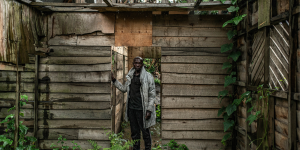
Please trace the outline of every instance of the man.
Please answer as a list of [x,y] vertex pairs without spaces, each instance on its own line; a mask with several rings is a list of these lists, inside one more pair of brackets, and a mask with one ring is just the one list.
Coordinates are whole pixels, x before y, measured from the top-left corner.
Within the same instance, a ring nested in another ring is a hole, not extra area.
[[130,121],[131,132],[131,136],[133,140],[138,140],[134,145],[133,150],[140,150],[140,133],[142,130],[143,137],[145,144],[145,150],[151,150],[151,134],[149,128],[154,125],[155,125],[156,121],[156,113],[154,105],[155,97],[155,85],[153,77],[149,72],[147,72],[143,66],[143,59],[140,57],[135,57],[133,63],[133,67],[126,76],[127,80],[124,86],[118,81],[114,77],[111,73],[112,82],[118,89],[124,93],[128,91],[125,112],[125,121]]

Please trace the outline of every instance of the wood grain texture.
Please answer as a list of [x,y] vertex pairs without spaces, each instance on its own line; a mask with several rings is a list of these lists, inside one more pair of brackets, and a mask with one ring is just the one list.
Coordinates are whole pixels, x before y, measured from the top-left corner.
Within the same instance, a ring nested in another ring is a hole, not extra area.
[[221,63],[223,64],[225,62],[229,62],[228,57],[212,56],[162,56],[161,59],[161,63],[183,63],[202,64],[200,63],[209,64]]
[[125,13],[118,13],[116,17],[115,36],[115,46],[151,46],[152,44],[152,12],[129,12]]
[[231,41],[227,39],[229,38],[225,38],[219,37],[221,38],[213,37],[153,37],[152,40],[152,46],[171,47],[220,47],[224,44],[230,43]]
[[275,119],[275,130],[280,133],[286,136],[288,136],[288,125],[286,123],[279,121]]
[[217,115],[218,111],[218,109],[162,109],[162,119],[209,119],[222,118],[222,116],[218,117]]
[[[103,64],[112,62],[110,57],[48,57],[46,58],[40,58],[39,63],[40,64],[52,64],[67,65],[71,64],[73,65],[82,64],[86,65],[95,64]],[[30,59],[29,63],[35,63],[35,59]]]
[[[109,71],[111,70],[111,66],[108,62],[108,64],[104,64],[90,65],[56,65],[40,64],[39,67],[40,71],[50,72],[51,71],[66,71],[71,72],[88,71]],[[34,69],[34,64],[26,64],[25,67],[27,71],[33,71]]]
[[162,64],[161,67],[161,72],[166,73],[164,72],[175,73],[193,73],[210,74],[228,74],[226,70],[224,69],[223,71],[222,66],[224,65],[220,64],[176,64],[172,63],[174,64]]
[[165,56],[222,56],[227,57],[229,53],[225,52],[226,53],[220,53],[220,48],[205,48],[197,47],[199,48],[183,47],[185,48],[179,47],[163,47],[162,50],[162,55]]
[[49,47],[50,51],[49,55],[55,57],[110,57],[110,52],[111,48],[110,46],[106,47],[98,47],[100,46],[93,47],[87,46],[89,47],[83,46],[51,46]]
[[275,143],[276,147],[280,148],[282,150],[288,150],[288,137],[283,135],[280,133],[275,131]]
[[[39,148],[42,149],[52,149],[50,150],[54,149],[50,147],[52,143],[56,143],[57,141],[57,139],[53,140],[39,140]],[[86,140],[74,140],[74,142],[81,146],[82,149],[91,149],[93,148],[91,144]],[[97,144],[105,148],[109,148],[110,146],[110,141],[102,141],[96,140],[94,141],[98,143]],[[72,147],[73,145],[74,147],[74,145],[71,140],[66,140],[68,141],[65,141],[64,145]],[[58,145],[53,148],[61,148],[61,145],[55,144]]]
[[161,128],[163,131],[172,130],[224,130],[223,123],[224,122],[223,119],[211,119],[209,120],[162,120]]
[[153,35],[154,37],[161,36],[168,37],[166,36],[175,37],[185,37],[183,36],[192,37],[227,37],[227,35],[226,35],[229,29],[230,28],[207,28],[181,27],[170,27],[154,26],[153,29]]
[[[218,96],[218,92],[221,91],[225,90],[224,86],[220,85],[180,85],[168,84],[164,84],[162,89],[163,91],[163,95],[166,96]],[[229,86],[225,88],[230,92],[233,90]]]
[[61,135],[65,138],[69,140],[108,140],[108,136],[106,134],[107,131],[106,131],[102,129],[39,129],[37,133],[38,137],[38,139],[45,139],[54,140],[56,139]]
[[77,39],[78,37],[74,35],[72,36],[56,36],[50,39],[49,38],[48,44],[51,45],[60,45],[58,46],[62,45],[75,46],[77,45]]
[[212,140],[219,139],[221,140],[226,133],[223,132],[225,131],[162,131],[162,138],[165,139],[210,139]]
[[288,122],[288,108],[282,107],[275,105],[275,118],[278,120],[287,124]]
[[230,99],[228,98],[224,98],[221,103],[220,101],[221,100],[216,97],[174,97],[164,96],[163,95],[162,100],[161,108],[221,108],[222,106],[226,106],[225,107],[230,103]]
[[50,110],[58,109],[62,109],[63,110],[68,109],[85,110],[83,109],[92,110],[90,109],[95,110],[106,109],[110,109],[110,102],[77,102],[54,102],[50,103],[46,102],[48,103],[39,103],[38,108],[39,109],[52,109]]
[[110,129],[111,127],[111,120],[57,120],[46,119],[42,120],[39,120],[38,123],[39,128],[41,129],[45,128],[46,129],[57,129],[61,128],[74,129]]
[[89,36],[81,35],[83,36],[78,36],[77,45],[78,46],[113,46],[115,43],[115,36],[111,35],[99,36]]
[[166,83],[181,84],[224,84],[226,75],[212,75],[194,74],[185,74],[167,73],[162,73],[162,83]]
[[[189,149],[194,150],[207,150],[205,149],[214,150],[219,150],[224,148],[223,144],[218,140],[181,140],[179,139],[175,141],[179,144],[185,144]],[[170,140],[162,140],[162,144],[166,144],[170,142]]]

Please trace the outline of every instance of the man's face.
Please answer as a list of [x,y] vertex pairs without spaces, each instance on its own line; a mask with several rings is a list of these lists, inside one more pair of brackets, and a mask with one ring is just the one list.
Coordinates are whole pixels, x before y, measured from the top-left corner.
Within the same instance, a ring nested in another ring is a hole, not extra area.
[[143,65],[143,62],[139,59],[135,59],[133,63],[134,69],[138,71],[140,71]]

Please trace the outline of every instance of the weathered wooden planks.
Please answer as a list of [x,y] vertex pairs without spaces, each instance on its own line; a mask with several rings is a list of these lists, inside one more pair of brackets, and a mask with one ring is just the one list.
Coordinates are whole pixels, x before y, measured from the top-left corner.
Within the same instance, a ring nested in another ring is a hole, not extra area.
[[217,116],[218,110],[219,109],[163,109],[161,115],[162,113],[162,119],[209,119],[222,118],[222,116]]
[[209,120],[162,120],[162,122],[161,129],[165,131],[168,130],[223,130],[223,119],[213,119]]
[[226,75],[212,75],[194,74],[186,74],[168,73],[162,73],[162,82],[165,83],[183,84],[224,84],[225,79],[224,79]]
[[[189,149],[194,150],[200,150],[204,149],[203,150],[207,149],[212,150],[219,150],[223,148],[224,148],[222,142],[221,144],[220,140],[182,140],[178,139],[175,141],[179,144],[185,144]],[[166,144],[170,142],[170,140],[164,140],[163,139],[162,144]]]
[[54,140],[56,139],[61,135],[65,138],[69,140],[108,140],[108,136],[106,134],[107,131],[106,131],[102,129],[39,129],[37,133],[39,139],[45,139]]
[[[39,140],[39,148],[42,149],[46,149],[61,148],[61,145],[56,144],[57,143],[57,139],[53,140]],[[81,146],[82,149],[91,149],[94,147],[87,141],[89,140],[74,140],[74,142]],[[105,148],[109,148],[110,146],[110,141],[94,141],[99,145]],[[68,141],[65,141],[64,145],[66,146],[70,146],[70,147],[74,146],[74,145],[71,140],[66,140]],[[52,148],[50,147],[52,143],[56,143],[55,144],[56,146]]]
[[101,36],[85,35],[80,36],[74,35],[72,36],[56,36],[50,39],[48,43],[49,45],[53,46],[57,45],[58,46],[113,46],[115,41],[114,36],[110,35]]
[[52,103],[46,102],[48,103],[39,103],[38,108],[41,109],[63,109],[61,110],[70,109],[82,110],[85,109],[90,110],[90,109],[94,110],[105,109],[110,109],[110,102],[77,102],[50,102]]
[[275,105],[275,118],[278,120],[287,124],[288,122],[288,108],[282,107]]
[[[179,47],[163,47],[162,50],[162,55],[165,56],[224,56],[224,57],[228,56],[228,54],[227,52],[223,53],[220,53],[220,48],[205,48],[197,47],[199,48],[183,47],[185,48]],[[200,59],[199,61],[201,61]]]
[[153,36],[164,36],[181,37],[185,36],[192,37],[197,37],[201,36],[208,37],[226,37],[227,31],[228,33],[229,28],[207,28],[181,27],[168,27],[158,26],[154,26],[153,29]]
[[220,47],[224,44],[227,44],[231,42],[228,38],[216,37],[153,37],[152,40],[152,46],[171,47]]
[[[218,96],[218,91],[222,91],[225,90],[224,86],[220,85],[184,85],[168,84],[164,84],[163,88],[162,89],[164,93],[164,96],[169,96],[167,95],[174,96]],[[229,90],[231,93],[231,88],[227,86],[226,90]]]
[[167,139],[213,139],[211,140],[219,139],[221,140],[226,133],[223,131],[162,131],[162,138]]
[[40,129],[57,129],[61,128],[76,129],[110,129],[111,127],[111,120],[56,120],[46,119],[42,119],[38,121],[38,125]]
[[288,150],[288,137],[287,137],[283,135],[278,132],[275,131],[275,143],[276,147],[280,148],[282,150]]
[[192,63],[199,64],[197,63],[202,64],[200,63],[209,64],[221,63],[223,64],[225,62],[229,62],[228,57],[212,56],[162,56],[161,61],[161,63],[179,63],[190,64],[188,63],[194,64]]
[[96,47],[87,46],[89,47],[83,46],[51,46],[49,47],[50,51],[49,55],[55,57],[110,57],[110,53],[111,48],[110,46],[104,47],[94,46]]
[[163,103],[161,105],[162,108],[221,108],[222,106],[226,106],[229,104],[230,100],[229,98],[224,98],[221,103],[220,101],[222,101],[216,97],[171,97],[163,96],[162,99]]
[[[104,64],[88,65],[56,65],[40,64],[39,67],[40,71],[46,71],[44,72],[54,71],[71,72],[88,71],[110,71],[111,69],[111,67],[109,63],[108,64]],[[34,69],[34,64],[26,64],[25,66],[26,70],[31,71],[35,70]]]
[[[39,64],[57,64],[62,65],[60,64],[67,65],[73,64],[71,65],[80,64],[88,65],[91,64],[103,64],[112,62],[110,57],[48,57],[46,58],[41,58],[40,57]],[[29,63],[35,63],[35,59],[30,59]]]
[[226,70],[222,70],[222,64],[165,64],[161,66],[161,71],[163,72],[180,73],[194,73],[211,74],[228,74]]

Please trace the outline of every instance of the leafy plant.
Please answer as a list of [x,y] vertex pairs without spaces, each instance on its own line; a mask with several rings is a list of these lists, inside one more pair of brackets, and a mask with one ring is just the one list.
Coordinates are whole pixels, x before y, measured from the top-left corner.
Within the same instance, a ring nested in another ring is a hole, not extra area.
[[[19,121],[19,128],[18,135],[19,137],[17,147],[15,147],[12,145],[14,140],[15,124],[15,114],[9,114],[4,120],[0,122],[0,124],[7,124],[7,126],[5,130],[5,134],[1,135],[0,136],[0,143],[3,143],[0,147],[1,150],[21,149],[35,150],[39,150],[35,148],[35,143],[37,140],[35,137],[27,136],[26,135],[28,131],[28,127],[27,127],[21,123],[23,123],[23,121]],[[20,99],[19,106],[21,107],[27,104],[25,103],[28,102],[28,96],[26,95],[20,95],[21,101]],[[7,111],[9,112],[16,109],[15,105],[14,107],[11,108]],[[19,115],[23,117],[24,117],[24,114],[21,109]]]
[[[67,140],[67,139],[62,137],[62,135],[59,135],[57,144],[61,144],[61,149],[63,150],[67,149],[66,150],[70,148],[69,146],[64,145]],[[75,146],[72,146],[72,148],[73,150],[77,149],[81,150],[81,146],[79,145],[74,141],[72,141],[72,144]],[[54,148],[54,149],[52,150],[59,150],[59,148],[55,148],[53,147],[57,147],[56,146],[53,142],[50,146],[50,148]]]
[[168,146],[170,150],[189,150],[185,144],[179,144],[174,140],[172,140],[167,144],[163,146]]
[[155,83],[160,84],[161,84],[161,83],[160,79],[156,78],[154,80]]
[[117,134],[110,131],[108,132],[107,133],[108,137],[109,135],[109,139],[111,143],[111,147],[109,148],[103,148],[103,150],[127,150],[134,145],[135,142],[137,142],[137,140],[131,140],[131,141],[123,139],[124,134],[121,132]]
[[161,107],[162,106],[158,105],[156,107],[156,122],[161,122]]

